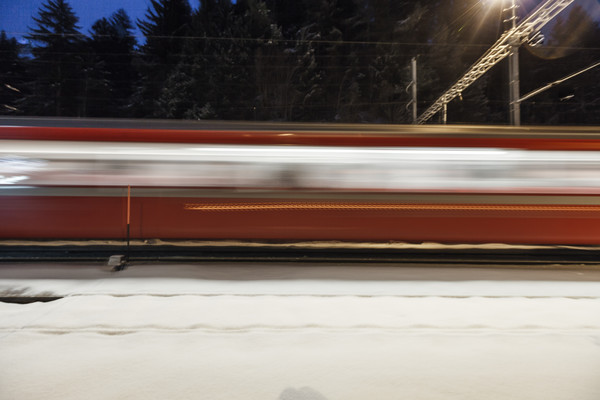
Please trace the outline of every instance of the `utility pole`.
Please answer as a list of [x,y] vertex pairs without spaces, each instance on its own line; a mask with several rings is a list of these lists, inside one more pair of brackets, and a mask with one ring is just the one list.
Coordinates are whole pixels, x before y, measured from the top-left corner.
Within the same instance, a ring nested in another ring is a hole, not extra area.
[[409,88],[411,89],[411,101],[408,103],[406,108],[408,109],[409,106],[412,106],[412,123],[415,124],[417,123],[417,61],[415,56],[411,60],[411,81],[406,89],[407,93]]
[[[509,101],[510,125],[519,126],[521,122],[520,113],[520,106],[519,57],[519,51],[520,42],[517,37],[511,37],[508,57],[509,69]],[[511,22],[511,30],[516,30],[517,25],[516,0],[511,0],[512,3],[510,8],[509,8],[504,11],[511,11],[511,16],[505,22]]]

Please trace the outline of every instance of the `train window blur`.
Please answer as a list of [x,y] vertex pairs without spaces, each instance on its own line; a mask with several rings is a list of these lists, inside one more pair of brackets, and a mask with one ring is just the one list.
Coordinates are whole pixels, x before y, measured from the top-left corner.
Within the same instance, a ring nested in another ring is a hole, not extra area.
[[560,191],[565,190],[600,191],[600,151],[553,151],[483,148],[408,148],[285,146],[168,144],[125,144],[113,143],[4,141],[0,156],[0,185],[68,185],[196,187],[330,189],[411,191],[416,190],[479,190]]

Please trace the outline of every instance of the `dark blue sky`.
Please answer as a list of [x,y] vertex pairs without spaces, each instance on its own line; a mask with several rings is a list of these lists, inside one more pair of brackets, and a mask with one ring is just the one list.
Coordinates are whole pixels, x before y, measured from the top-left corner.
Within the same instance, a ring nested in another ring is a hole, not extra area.
[[[79,25],[83,34],[87,34],[93,23],[97,20],[103,17],[108,17],[115,11],[122,7],[127,12],[134,23],[137,18],[142,18],[151,2],[148,0],[68,0],[76,15],[80,18]],[[6,30],[8,37],[15,37],[19,38],[28,32],[28,26],[32,27],[34,24],[32,17],[38,14],[38,10],[45,0],[0,0],[0,30]]]

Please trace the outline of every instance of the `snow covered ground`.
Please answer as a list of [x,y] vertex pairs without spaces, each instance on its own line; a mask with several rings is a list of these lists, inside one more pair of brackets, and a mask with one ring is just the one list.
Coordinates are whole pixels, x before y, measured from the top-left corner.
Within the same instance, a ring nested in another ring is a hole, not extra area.
[[561,399],[596,400],[600,398],[600,280],[599,271],[500,271],[339,266],[137,266],[115,275],[90,266],[76,270],[56,265],[50,273],[34,266],[0,270],[0,293],[65,296],[57,301],[24,305],[0,303],[0,399],[261,399],[286,400],[419,399],[509,399],[546,400]]

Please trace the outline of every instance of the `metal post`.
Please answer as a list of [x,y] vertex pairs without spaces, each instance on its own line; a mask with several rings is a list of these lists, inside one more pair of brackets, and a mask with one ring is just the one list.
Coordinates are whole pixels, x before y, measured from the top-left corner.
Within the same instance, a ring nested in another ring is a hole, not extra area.
[[417,124],[417,61],[415,56],[411,60],[412,87],[412,116],[413,124]]
[[[508,56],[509,70],[509,99],[510,125],[519,126],[521,122],[520,119],[519,69],[519,55],[518,51],[519,45],[518,38],[513,38]],[[517,18],[516,13],[516,0],[512,0],[511,9],[511,17],[512,25],[511,29],[515,30],[517,25],[516,22]]]
[[446,124],[447,122],[447,103],[445,100],[443,103],[442,121],[443,124]]

